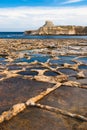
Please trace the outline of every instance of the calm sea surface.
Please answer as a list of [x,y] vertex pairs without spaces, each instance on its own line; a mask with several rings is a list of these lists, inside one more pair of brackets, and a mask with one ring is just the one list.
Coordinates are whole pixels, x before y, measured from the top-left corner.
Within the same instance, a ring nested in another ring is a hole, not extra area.
[[61,39],[66,38],[64,39],[71,38],[78,38],[79,39],[80,38],[87,39],[87,36],[53,36],[55,35],[49,36],[35,36],[25,35],[24,32],[0,32],[0,38],[13,39],[13,38],[16,39],[21,39],[19,38],[23,39],[21,38],[26,39]]

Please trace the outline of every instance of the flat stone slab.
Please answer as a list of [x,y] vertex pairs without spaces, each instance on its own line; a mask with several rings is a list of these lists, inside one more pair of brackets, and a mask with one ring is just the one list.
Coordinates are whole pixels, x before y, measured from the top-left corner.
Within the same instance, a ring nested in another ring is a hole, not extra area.
[[85,115],[87,116],[86,110],[87,108],[87,90],[85,89],[72,87],[62,86],[61,87],[57,89],[48,95],[46,96],[41,100],[38,102],[41,104],[47,105],[59,108],[65,110],[69,111],[73,113],[77,113],[80,114]]
[[69,129],[70,130],[72,129],[73,130],[77,129],[80,130],[80,126],[83,130],[85,130],[85,129],[87,125],[86,123],[81,123],[80,121],[74,120],[71,118],[66,117],[59,114],[52,113],[52,112],[36,108],[30,107],[32,108],[27,108],[24,112],[20,113],[20,114],[9,121],[5,122],[1,124],[0,125],[0,129],[3,130],[42,130],[40,129],[45,130],[65,130]]
[[20,77],[15,77],[17,78],[11,78],[4,81],[0,82],[0,113],[4,111],[10,109],[8,108],[12,107],[12,105],[23,102],[26,102],[26,100],[32,97],[36,96],[41,93],[41,92],[45,90],[49,87],[49,88],[53,86],[53,84],[44,82],[45,83],[38,81],[26,79],[24,79]]

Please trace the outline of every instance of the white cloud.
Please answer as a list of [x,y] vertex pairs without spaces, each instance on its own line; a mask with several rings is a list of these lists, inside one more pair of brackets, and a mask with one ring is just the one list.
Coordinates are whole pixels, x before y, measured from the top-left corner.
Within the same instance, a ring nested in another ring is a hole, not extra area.
[[54,7],[23,7],[7,8],[0,8],[0,31],[24,31],[28,29],[36,29],[43,25],[46,20],[51,20],[55,23],[53,24],[60,25],[87,25],[87,6],[83,7],[58,7],[60,8]]
[[66,0],[66,1],[61,4],[68,4],[80,2],[85,0]]

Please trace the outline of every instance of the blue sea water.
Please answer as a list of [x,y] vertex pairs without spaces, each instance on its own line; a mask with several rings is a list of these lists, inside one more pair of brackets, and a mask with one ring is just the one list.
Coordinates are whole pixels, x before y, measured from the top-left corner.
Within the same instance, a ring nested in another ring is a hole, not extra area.
[[4,39],[2,38],[7,39],[64,39],[71,38],[69,39],[74,38],[75,39],[76,38],[81,39],[79,38],[86,39],[87,39],[87,36],[62,36],[64,35],[58,36],[50,35],[46,36],[48,35],[44,36],[40,36],[36,35],[38,36],[25,35],[24,32],[0,32],[0,38]]

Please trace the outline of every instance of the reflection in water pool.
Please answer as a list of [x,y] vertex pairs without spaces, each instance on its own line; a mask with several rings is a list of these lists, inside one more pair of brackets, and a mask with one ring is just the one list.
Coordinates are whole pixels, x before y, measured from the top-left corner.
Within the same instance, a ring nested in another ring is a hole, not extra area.
[[57,60],[50,60],[51,65],[52,64],[63,65],[64,63],[73,64],[74,64],[74,62],[70,60],[63,59],[59,59]]
[[66,68],[64,68],[60,69],[62,68],[58,69],[59,71],[67,75],[76,75],[78,73],[72,69]]
[[87,65],[79,65],[79,67],[77,68],[82,69],[87,69]]
[[8,62],[5,61],[6,59],[2,57],[0,57],[0,64],[4,65]]
[[79,58],[76,60],[83,62],[85,64],[87,64],[87,57],[81,57],[83,58]]
[[35,61],[42,62],[46,62],[49,58],[49,56],[34,56],[29,59],[25,58],[20,58],[15,60],[16,63],[21,62],[25,62],[30,63]]
[[18,74],[23,75],[29,75],[33,76],[38,75],[38,72],[34,71],[20,71],[22,72],[18,72]]
[[57,76],[58,74],[58,73],[51,71],[46,71],[44,74],[44,75],[49,76]]

